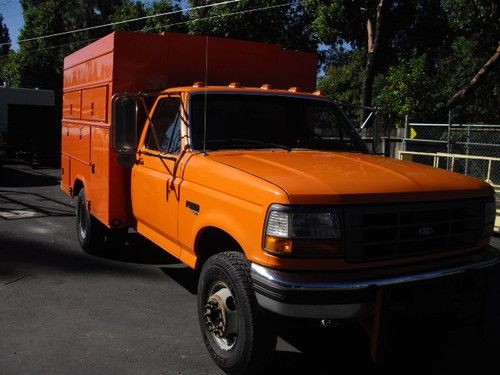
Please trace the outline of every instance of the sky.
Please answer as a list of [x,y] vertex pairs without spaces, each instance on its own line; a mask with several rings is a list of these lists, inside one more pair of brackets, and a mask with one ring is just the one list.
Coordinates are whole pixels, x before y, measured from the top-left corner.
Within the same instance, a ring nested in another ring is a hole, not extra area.
[[[8,26],[10,38],[12,42],[11,49],[18,50],[19,46],[17,42],[19,34],[19,31],[22,27],[24,22],[23,17],[22,8],[18,0],[0,0],[0,14],[2,14],[4,19],[4,23]],[[184,9],[187,5],[187,1],[185,0],[181,2]],[[154,2],[149,0],[140,0],[144,3],[149,3]]]
[[19,30],[23,25],[23,18],[22,9],[19,1],[15,0],[0,0],[0,14],[3,14],[4,22],[7,26],[9,30],[9,34],[12,42],[11,48],[17,51],[18,47],[17,39],[19,35]]

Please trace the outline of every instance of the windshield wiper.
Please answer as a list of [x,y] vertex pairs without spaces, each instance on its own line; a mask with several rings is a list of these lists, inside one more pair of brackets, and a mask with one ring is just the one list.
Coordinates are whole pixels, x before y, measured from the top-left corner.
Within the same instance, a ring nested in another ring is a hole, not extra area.
[[215,144],[219,143],[224,144],[241,144],[241,143],[245,144],[245,143],[253,145],[258,145],[267,147],[272,148],[277,148],[284,149],[288,151],[292,151],[292,148],[285,145],[277,144],[275,143],[262,141],[253,139],[239,138],[231,138],[229,139],[225,139],[207,140],[207,143],[215,143]]

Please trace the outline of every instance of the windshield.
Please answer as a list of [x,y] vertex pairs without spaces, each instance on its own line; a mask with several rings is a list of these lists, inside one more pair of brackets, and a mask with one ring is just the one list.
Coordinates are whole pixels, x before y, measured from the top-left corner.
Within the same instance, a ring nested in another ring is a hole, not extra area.
[[[361,152],[366,152],[366,146],[347,120],[345,116],[336,105],[328,101],[299,97],[271,95],[245,94],[208,93],[205,99],[205,94],[195,94],[191,95],[190,112],[191,141],[193,150],[203,150],[204,122],[206,117],[206,150],[239,149],[267,149],[271,148],[328,150]],[[205,100],[207,104],[206,114],[204,112]]]

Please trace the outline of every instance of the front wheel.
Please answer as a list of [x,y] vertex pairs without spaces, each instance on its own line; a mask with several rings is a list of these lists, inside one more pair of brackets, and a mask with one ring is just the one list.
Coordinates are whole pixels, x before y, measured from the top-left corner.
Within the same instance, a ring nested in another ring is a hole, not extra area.
[[268,364],[275,349],[277,337],[274,331],[265,319],[264,313],[257,304],[249,271],[249,263],[243,253],[233,252],[223,252],[210,257],[203,266],[198,285],[198,312],[202,335],[206,346],[215,363],[224,371],[229,374],[251,374],[260,373]]

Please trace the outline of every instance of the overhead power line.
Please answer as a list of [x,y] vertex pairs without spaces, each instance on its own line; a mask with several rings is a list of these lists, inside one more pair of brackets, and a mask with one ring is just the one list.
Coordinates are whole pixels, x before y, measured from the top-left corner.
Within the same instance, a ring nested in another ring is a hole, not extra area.
[[[192,22],[196,22],[228,17],[238,15],[250,13],[267,10],[280,8],[288,6],[292,4],[291,2],[284,3],[275,5],[249,9],[235,12],[226,13],[218,15],[203,17],[189,20],[175,23],[169,23],[157,26],[142,29],[143,31],[147,31],[156,29],[160,29],[164,27],[170,27],[183,25]],[[101,38],[92,38],[90,39],[70,42],[53,46],[40,48],[36,49],[31,49],[27,52],[35,52],[47,50],[56,49],[62,47],[73,45],[93,42]]]
[[168,24],[141,29],[144,31],[147,31],[161,28],[169,26],[177,26],[185,24],[192,22],[196,22],[203,21],[220,18],[223,18],[231,16],[244,14],[273,9],[289,6],[293,3],[291,1],[286,3],[278,4],[276,5],[266,6],[244,10],[228,13],[217,15],[193,19],[176,23]]
[[[18,41],[19,44],[25,42],[39,40],[81,32],[91,30],[127,23],[158,17],[165,16],[197,10],[209,8],[240,2],[240,0],[228,0],[222,2],[180,9],[178,10],[139,17],[126,20],[113,22],[94,26],[71,30],[57,33],[49,34],[31,38],[26,38]],[[11,43],[1,43],[0,46],[6,45]]]

